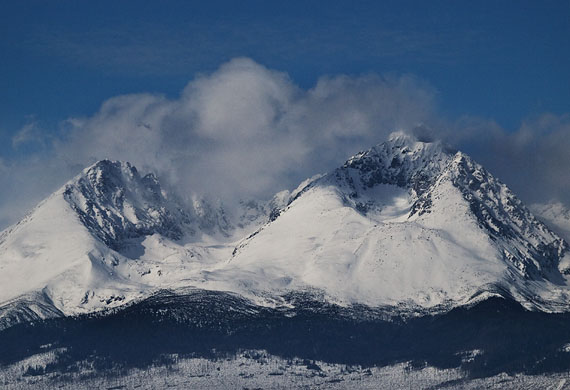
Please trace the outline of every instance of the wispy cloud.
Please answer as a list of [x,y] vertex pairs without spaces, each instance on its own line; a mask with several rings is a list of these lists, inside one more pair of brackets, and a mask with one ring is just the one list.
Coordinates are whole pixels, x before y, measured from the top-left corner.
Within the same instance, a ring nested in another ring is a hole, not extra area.
[[27,123],[18,130],[12,137],[12,147],[16,149],[20,148],[27,145],[32,145],[38,147],[46,147],[49,142],[49,137],[45,131],[43,131],[38,122],[34,117],[29,117]]

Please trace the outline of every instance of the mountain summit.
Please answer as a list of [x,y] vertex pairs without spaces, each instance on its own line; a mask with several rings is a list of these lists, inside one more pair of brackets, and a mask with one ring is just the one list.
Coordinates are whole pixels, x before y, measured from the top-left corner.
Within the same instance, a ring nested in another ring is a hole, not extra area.
[[189,214],[184,212],[182,207],[177,205],[167,198],[167,194],[162,190],[156,177],[152,174],[141,177],[136,168],[129,164],[115,161],[102,160],[87,169],[73,181],[64,186],[63,197],[77,214],[82,224],[95,236],[112,249],[119,249],[122,240],[158,233],[172,239],[181,239],[184,232],[184,225],[190,223]]
[[395,133],[385,142],[352,157],[334,171],[306,181],[295,191],[278,193],[270,202],[242,201],[242,210],[235,216],[203,198],[183,204],[165,192],[154,175],[141,176],[131,164],[104,160],[92,165],[35,208],[25,219],[0,234],[0,318],[5,325],[23,320],[96,311],[144,298],[162,289],[192,288],[234,292],[262,305],[281,303],[291,291],[322,295],[327,300],[346,304],[359,303],[396,312],[442,311],[495,296],[512,298],[529,308],[551,311],[568,311],[570,256],[568,244],[535,217],[502,182],[465,154],[438,142],[424,142],[403,133]]
[[136,168],[127,162],[102,160],[85,169],[35,208],[22,221],[0,233],[0,326],[24,320],[32,320],[64,314],[69,315],[90,312],[122,305],[147,296],[162,288],[187,286],[183,279],[217,262],[231,252],[231,247],[222,245],[234,235],[245,234],[267,220],[271,207],[281,206],[279,195],[270,202],[248,202],[232,222],[221,204],[201,198],[196,198],[183,202],[164,191],[154,173],[141,176]]
[[247,268],[247,275],[265,275],[258,288],[266,289],[282,285],[284,289],[311,286],[327,292],[330,296],[344,301],[398,307],[405,310],[444,309],[494,295],[509,296],[530,307],[552,310],[567,310],[568,292],[566,275],[570,258],[566,242],[537,220],[515,195],[502,183],[469,157],[438,142],[423,142],[403,134],[395,134],[386,142],[353,156],[340,168],[308,184],[298,192],[276,220],[261,228],[259,233],[239,244],[231,263],[237,273]]
[[144,295],[145,288],[132,277],[119,271],[129,263],[126,256],[119,252],[132,248],[134,242],[147,236],[158,235],[167,239],[178,240],[191,231],[189,216],[162,191],[156,177],[151,174],[141,177],[136,168],[127,163],[103,160],[89,167],[40,204],[21,221],[0,234],[0,302],[9,302],[0,309],[0,317],[10,318],[19,316],[20,301],[27,301],[30,293],[43,302],[27,312],[27,318],[50,316],[56,312],[70,314],[95,310],[102,307],[119,305],[134,297]]

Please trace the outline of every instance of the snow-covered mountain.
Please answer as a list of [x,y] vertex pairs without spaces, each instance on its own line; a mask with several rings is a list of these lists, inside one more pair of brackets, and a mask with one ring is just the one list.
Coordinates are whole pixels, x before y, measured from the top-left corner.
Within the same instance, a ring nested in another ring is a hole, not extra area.
[[242,235],[266,221],[270,213],[269,207],[277,207],[277,199],[267,203],[251,202],[244,204],[237,216],[235,226],[230,221],[221,204],[198,198],[191,199],[189,206],[182,206],[180,201],[171,197],[163,190],[154,174],[143,176],[130,164],[103,160],[86,169],[30,212],[24,219],[0,234],[0,322],[10,323],[54,316],[60,314],[75,314],[113,307],[144,297],[161,288],[174,286],[195,270],[199,270],[220,257],[217,252],[224,252],[224,247],[216,244],[231,239],[232,234]]
[[239,244],[228,266],[219,272],[223,275],[228,268],[240,275],[244,283],[252,283],[250,275],[263,275],[254,286],[262,290],[315,287],[342,301],[365,303],[371,305],[408,306],[412,310],[444,308],[473,301],[494,294],[509,295],[527,306],[551,310],[566,310],[568,306],[568,270],[570,259],[567,243],[534,217],[508,188],[465,154],[450,149],[438,142],[420,142],[404,134],[393,134],[389,141],[351,158],[340,168],[309,183],[294,194],[292,200],[276,220],[264,226],[254,235]]
[[280,192],[269,202],[243,201],[237,211],[227,211],[221,203],[197,197],[184,202],[165,192],[154,175],[141,176],[131,164],[104,160],[91,166],[35,208],[24,220],[0,234],[0,320],[6,325],[25,320],[89,312],[122,305],[150,295],[161,289],[196,288],[234,292],[263,305],[289,304],[282,298],[292,291],[310,292],[342,304],[358,303],[408,312],[440,311],[497,295],[512,297],[527,307],[551,311],[570,310],[570,251],[567,243],[540,221],[501,182],[466,155],[437,142],[422,142],[402,133],[394,133],[388,141],[356,155],[335,171],[306,180],[294,192]]

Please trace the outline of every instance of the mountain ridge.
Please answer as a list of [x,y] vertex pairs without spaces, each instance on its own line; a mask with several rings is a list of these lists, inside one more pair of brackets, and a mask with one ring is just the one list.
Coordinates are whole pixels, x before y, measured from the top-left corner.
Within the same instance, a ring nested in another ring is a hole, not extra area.
[[569,244],[537,219],[503,183],[466,155],[438,141],[424,142],[402,133],[395,133],[385,142],[357,154],[332,172],[309,179],[292,192],[282,191],[267,202],[240,202],[241,209],[235,216],[205,199],[194,198],[190,208],[164,191],[154,174],[141,176],[131,164],[106,160],[93,164],[34,209],[23,221],[0,233],[0,274],[11,289],[0,295],[0,312],[20,294],[41,291],[54,306],[45,315],[85,313],[124,305],[164,289],[197,288],[236,293],[261,305],[289,304],[282,298],[292,291],[322,294],[332,302],[364,304],[373,307],[392,307],[395,312],[444,311],[495,295],[510,296],[531,310],[570,311],[570,289],[566,276],[570,266]]

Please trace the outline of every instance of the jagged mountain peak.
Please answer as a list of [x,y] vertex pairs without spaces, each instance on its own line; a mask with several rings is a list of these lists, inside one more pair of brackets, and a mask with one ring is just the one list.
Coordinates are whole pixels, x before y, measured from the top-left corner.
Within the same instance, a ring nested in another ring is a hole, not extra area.
[[155,233],[159,233],[174,239],[180,239],[184,233],[184,225],[189,223],[189,215],[161,189],[160,183],[154,174],[141,176],[136,168],[127,162],[102,160],[87,168],[63,187],[63,195],[66,201],[77,214],[84,225],[99,239],[112,248],[117,249],[121,244],[122,240]]
[[570,248],[564,240],[535,217],[529,209],[508,187],[479,164],[464,153],[458,152],[446,171],[446,177],[460,193],[469,206],[470,211],[475,218],[478,224],[501,249],[505,260],[511,264],[526,278],[532,279],[545,278],[557,283],[560,282],[560,272],[569,274],[568,256],[564,259]]
[[141,175],[137,169],[128,162],[102,160],[88,167],[41,203],[20,222],[0,234],[0,287],[0,324],[0,328],[12,318],[33,318],[25,312],[28,304],[6,306],[7,299],[28,302],[25,293],[41,291],[52,303],[45,304],[54,310],[43,310],[37,316],[78,313],[116,306],[150,293],[155,289],[181,283],[179,278],[188,277],[199,268],[214,264],[232,250],[225,243],[234,239],[230,234],[245,234],[268,220],[270,211],[263,205],[256,206],[252,218],[236,228],[237,221],[230,220],[222,203],[200,197],[194,197],[194,203],[184,202],[164,191],[157,177],[153,174]]
[[555,282],[560,280],[560,272],[566,273],[570,272],[570,267],[566,261],[562,261],[569,249],[567,243],[537,219],[516,195],[503,183],[468,155],[452,148],[439,141],[423,142],[410,135],[399,132],[393,134],[388,141],[350,159],[335,174],[337,179],[341,178],[341,183],[347,183],[353,191],[350,195],[355,207],[360,211],[379,209],[366,193],[366,190],[380,184],[395,185],[408,191],[410,207],[407,219],[431,213],[435,203],[448,192],[456,191],[469,208],[469,213],[479,226],[500,248],[504,260],[515,267],[518,273],[529,279],[545,278]]
[[421,140],[414,136],[403,132],[396,132],[391,134],[388,140],[373,147],[366,151],[360,152],[348,159],[343,165],[321,179],[320,182],[331,182],[340,187],[345,191],[350,199],[356,200],[355,205],[364,210],[370,208],[375,201],[367,194],[381,185],[394,185],[408,191],[413,201],[420,200],[459,152],[440,141],[428,140]]
[[[87,184],[92,187],[98,197],[103,198],[114,203],[121,199],[112,198],[116,191],[137,191],[141,189],[145,189],[140,195],[149,197],[155,200],[160,201],[167,196],[161,187],[157,177],[152,172],[142,177],[138,172],[137,168],[128,162],[116,161],[105,159],[97,162],[83,170],[83,172],[72,181],[83,181]],[[88,179],[86,183],[84,179]]]
[[416,182],[425,181],[426,177],[433,177],[438,175],[457,151],[440,141],[420,141],[415,136],[402,132],[396,132],[391,134],[388,140],[366,151],[358,153],[348,160],[339,170],[354,170],[359,172],[359,177],[365,187],[369,188],[379,184],[392,184],[402,187],[413,187]]

